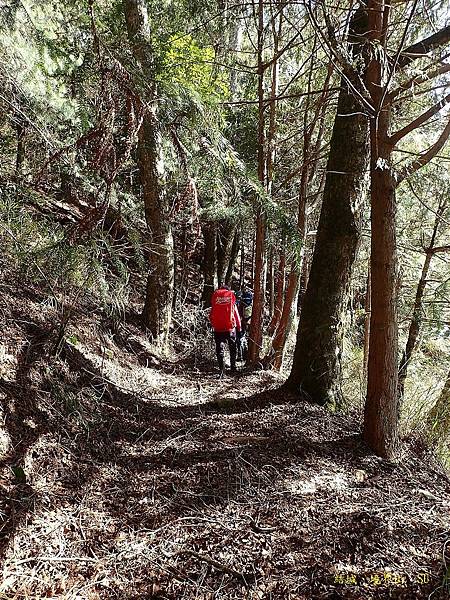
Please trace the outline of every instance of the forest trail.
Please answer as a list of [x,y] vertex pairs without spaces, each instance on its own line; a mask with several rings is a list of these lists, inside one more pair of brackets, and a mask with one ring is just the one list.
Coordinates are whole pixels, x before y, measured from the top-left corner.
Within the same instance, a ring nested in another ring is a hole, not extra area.
[[57,356],[49,362],[48,351],[55,345],[55,309],[32,291],[24,298],[3,295],[2,311],[7,333],[1,346],[0,392],[3,406],[1,438],[2,464],[1,501],[3,573],[0,598],[129,599],[225,599],[426,598],[447,598],[450,518],[450,481],[421,448],[406,444],[400,465],[389,464],[370,454],[360,441],[358,415],[332,415],[317,406],[293,403],[278,390],[280,378],[268,372],[250,373],[218,380],[206,346],[193,357],[168,361],[155,358],[147,341],[134,326],[124,324],[116,335],[107,333],[95,311],[77,314],[76,329],[69,323]]

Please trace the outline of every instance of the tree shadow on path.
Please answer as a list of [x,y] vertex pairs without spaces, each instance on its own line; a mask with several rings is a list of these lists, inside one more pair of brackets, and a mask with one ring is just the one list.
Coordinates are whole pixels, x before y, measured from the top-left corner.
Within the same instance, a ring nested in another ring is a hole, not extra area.
[[33,504],[34,493],[25,466],[25,458],[28,451],[43,434],[49,431],[48,416],[38,407],[38,387],[40,394],[48,388],[45,381],[34,381],[37,373],[33,372],[34,367],[47,355],[52,334],[52,330],[30,322],[23,322],[22,326],[27,340],[17,358],[17,369],[14,382],[0,379],[0,390],[5,396],[3,407],[5,429],[10,439],[9,450],[0,464],[1,471],[12,483],[12,492],[2,497],[2,511],[0,535],[0,557],[9,538],[20,525]]

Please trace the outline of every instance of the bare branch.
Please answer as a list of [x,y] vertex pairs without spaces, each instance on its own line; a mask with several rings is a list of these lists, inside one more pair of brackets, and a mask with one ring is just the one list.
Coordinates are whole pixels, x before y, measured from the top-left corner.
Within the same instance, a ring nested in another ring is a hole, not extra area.
[[412,61],[425,56],[431,51],[450,42],[450,24],[428,37],[416,43],[411,45],[404,50],[403,51],[397,62],[397,67],[403,68],[410,64]]
[[307,2],[306,6],[310,19],[314,27],[319,34],[322,40],[331,52],[336,61],[336,69],[346,82],[364,107],[372,114],[375,112],[370,94],[366,87],[364,82],[350,61],[341,50],[335,36],[333,27],[323,6],[324,17],[327,22],[328,36],[325,36],[318,22],[310,5]]
[[[276,100],[276,101],[288,99],[303,98],[301,97],[316,95],[331,92],[339,91],[341,89],[338,87],[332,87],[330,88],[325,88],[318,90],[313,90],[309,92],[298,93],[281,95],[274,98],[272,97],[267,98],[263,99],[263,103],[267,104]],[[259,100],[239,100],[237,101],[226,101],[218,104],[227,105],[239,105],[258,104]]]
[[437,140],[425,153],[421,154],[418,158],[408,165],[405,166],[400,172],[396,179],[396,186],[400,185],[403,180],[430,162],[446,144],[450,134],[450,119],[446,126]]
[[436,114],[450,102],[450,94],[448,94],[438,102],[407,125],[390,136],[388,140],[390,144],[395,145],[401,139],[423,124]]
[[390,91],[389,97],[391,101],[397,97],[401,93],[411,88],[416,85],[420,85],[429,81],[434,78],[444,74],[450,71],[450,64],[445,63],[440,65],[434,70],[425,72],[415,76],[404,83],[400,84],[400,86],[391,92]]
[[[385,99],[388,95],[388,91],[389,85],[397,66],[406,38],[412,19],[416,11],[418,0],[414,0],[413,5],[407,20],[402,36],[400,43],[397,50],[393,65],[388,74],[388,76],[383,92],[379,107],[381,108],[383,106]],[[384,14],[384,18],[386,19],[386,23],[384,27],[383,46],[385,47],[386,42],[387,26],[389,21],[390,7],[386,7]]]
[[430,248],[426,251],[433,254],[445,252],[449,252],[450,250],[450,245],[444,245],[446,246],[442,246]]

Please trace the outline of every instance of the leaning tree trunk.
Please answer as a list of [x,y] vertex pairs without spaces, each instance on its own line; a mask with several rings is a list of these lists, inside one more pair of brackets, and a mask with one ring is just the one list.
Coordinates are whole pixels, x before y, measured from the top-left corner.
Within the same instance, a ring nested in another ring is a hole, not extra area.
[[[273,338],[269,352],[264,361],[266,366],[272,366],[275,370],[280,370],[282,365],[284,351],[288,335],[291,327],[293,316],[295,298],[297,294],[300,274],[302,266],[296,263],[298,259],[294,258],[292,264],[287,284],[285,297],[278,325]],[[302,170],[302,180],[300,189],[297,224],[299,237],[303,247],[306,233],[306,187],[308,176],[308,168],[304,166]],[[304,246],[302,249],[302,261],[304,258]]]
[[26,126],[19,116],[16,125],[17,139],[17,143],[16,160],[15,171],[16,177],[20,177],[22,174],[23,166],[25,159],[25,142]]
[[282,313],[286,271],[286,255],[284,247],[285,243],[283,239],[281,246],[279,261],[279,263],[274,276],[274,292],[273,311],[272,318],[267,329],[268,335],[273,335],[277,328],[281,318]]
[[423,298],[425,291],[428,275],[434,253],[434,246],[440,223],[446,207],[446,202],[444,201],[439,206],[437,211],[429,246],[426,250],[425,259],[417,289],[414,303],[412,317],[408,333],[407,343],[400,362],[399,371],[399,398],[401,403],[404,396],[405,380],[406,382],[408,366],[417,343],[419,336],[421,325],[423,309]]
[[[343,78],[332,135],[322,206],[308,284],[301,312],[292,369],[286,384],[288,388],[309,401],[334,408],[342,404],[340,385],[341,375],[341,357],[343,333],[343,317],[351,272],[360,238],[360,209],[365,193],[366,172],[369,154],[367,117],[362,113],[360,106]],[[367,15],[365,9],[359,8],[352,17],[349,40],[355,57],[363,51],[367,29]]]
[[229,258],[228,265],[225,277],[225,281],[226,285],[230,285],[233,278],[236,263],[239,252],[240,246],[240,232],[236,227],[231,248]]
[[157,115],[155,73],[155,57],[151,42],[151,35],[146,2],[142,0],[123,0],[123,6],[129,39],[134,58],[139,63],[151,91],[149,100],[153,102],[146,110],[138,141],[138,163],[143,192],[146,222],[149,230],[150,243],[148,251],[149,269],[147,281],[146,297],[142,315],[144,324],[149,329],[155,340],[165,345],[167,343],[171,319],[174,278],[174,260],[173,239],[169,216],[170,207],[166,193],[165,176],[160,129]]

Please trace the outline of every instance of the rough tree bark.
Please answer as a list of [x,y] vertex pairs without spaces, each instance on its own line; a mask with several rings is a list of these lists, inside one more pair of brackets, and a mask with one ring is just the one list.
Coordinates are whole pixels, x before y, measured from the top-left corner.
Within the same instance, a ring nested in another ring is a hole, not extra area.
[[[372,303],[371,307],[367,386],[364,422],[364,439],[379,456],[390,459],[395,456],[398,444],[399,404],[397,394],[398,377],[397,364],[398,338],[397,309],[398,272],[397,265],[395,180],[392,165],[392,145],[389,139],[391,113],[390,106],[386,102],[383,84],[384,69],[379,53],[373,52],[367,71],[367,84],[376,112],[371,118],[370,129],[371,154],[370,165],[371,187],[371,258],[370,262]],[[384,46],[387,24],[389,20],[389,5],[374,0],[369,3],[370,40],[375,44]]]
[[142,316],[144,325],[149,329],[155,340],[164,345],[167,344],[171,320],[174,274],[173,239],[169,216],[170,208],[166,192],[164,163],[162,151],[161,134],[157,114],[155,74],[155,57],[151,42],[151,33],[146,2],[142,0],[123,0],[123,8],[127,26],[128,36],[134,58],[140,65],[150,90],[144,119],[139,133],[138,146],[138,163],[143,192],[146,222],[149,230],[149,271],[147,281],[146,296]]
[[[397,355],[398,345],[397,300],[398,281],[397,272],[396,227],[396,209],[395,188],[403,179],[429,162],[444,145],[450,133],[450,120],[435,143],[396,176],[393,171],[392,153],[396,143],[439,112],[450,100],[449,94],[401,129],[390,135],[389,131],[393,100],[397,91],[388,92],[387,87],[394,70],[425,54],[430,50],[450,40],[450,26],[404,50],[399,49],[397,64],[390,66],[384,59],[391,7],[391,0],[368,0],[370,40],[374,48],[367,71],[367,86],[375,112],[371,119],[371,161],[370,165],[371,183],[371,278],[372,310],[371,314],[367,386],[363,436],[367,444],[380,456],[387,459],[395,459],[399,442],[399,421],[400,405],[398,393],[398,376]],[[420,83],[417,75],[410,81]],[[411,7],[412,19],[416,4]],[[405,89],[406,83],[399,89]]]
[[370,339],[368,361],[367,392],[364,425],[364,439],[379,456],[390,459],[395,456],[398,443],[398,432],[399,404],[397,396],[398,373],[397,368],[398,335],[397,312],[397,293],[398,287],[396,229],[396,202],[391,157],[392,148],[386,140],[389,123],[389,112],[383,108],[377,120],[373,119],[371,125],[371,226],[372,230],[371,243],[371,292]]
[[274,312],[275,304],[275,298],[274,277],[275,273],[274,264],[274,250],[272,246],[268,254],[268,258],[266,266],[266,296],[268,301],[269,315],[270,320],[272,320]]
[[[333,408],[343,404],[340,388],[341,372],[341,351],[343,331],[343,315],[350,276],[360,237],[360,208],[365,192],[365,184],[368,161],[368,119],[361,111],[359,103],[349,89],[347,82],[343,77],[338,102],[337,113],[333,127],[322,206],[308,284],[301,312],[292,369],[286,384],[287,388],[315,403],[326,404]],[[349,42],[354,57],[362,55],[367,36],[367,12],[362,6],[353,15],[350,25]]]
[[364,338],[363,361],[363,376],[365,381],[367,381],[368,362],[369,350],[370,328],[371,302],[371,284],[370,267],[369,263],[366,281],[366,290],[364,307],[365,311],[364,322]]

